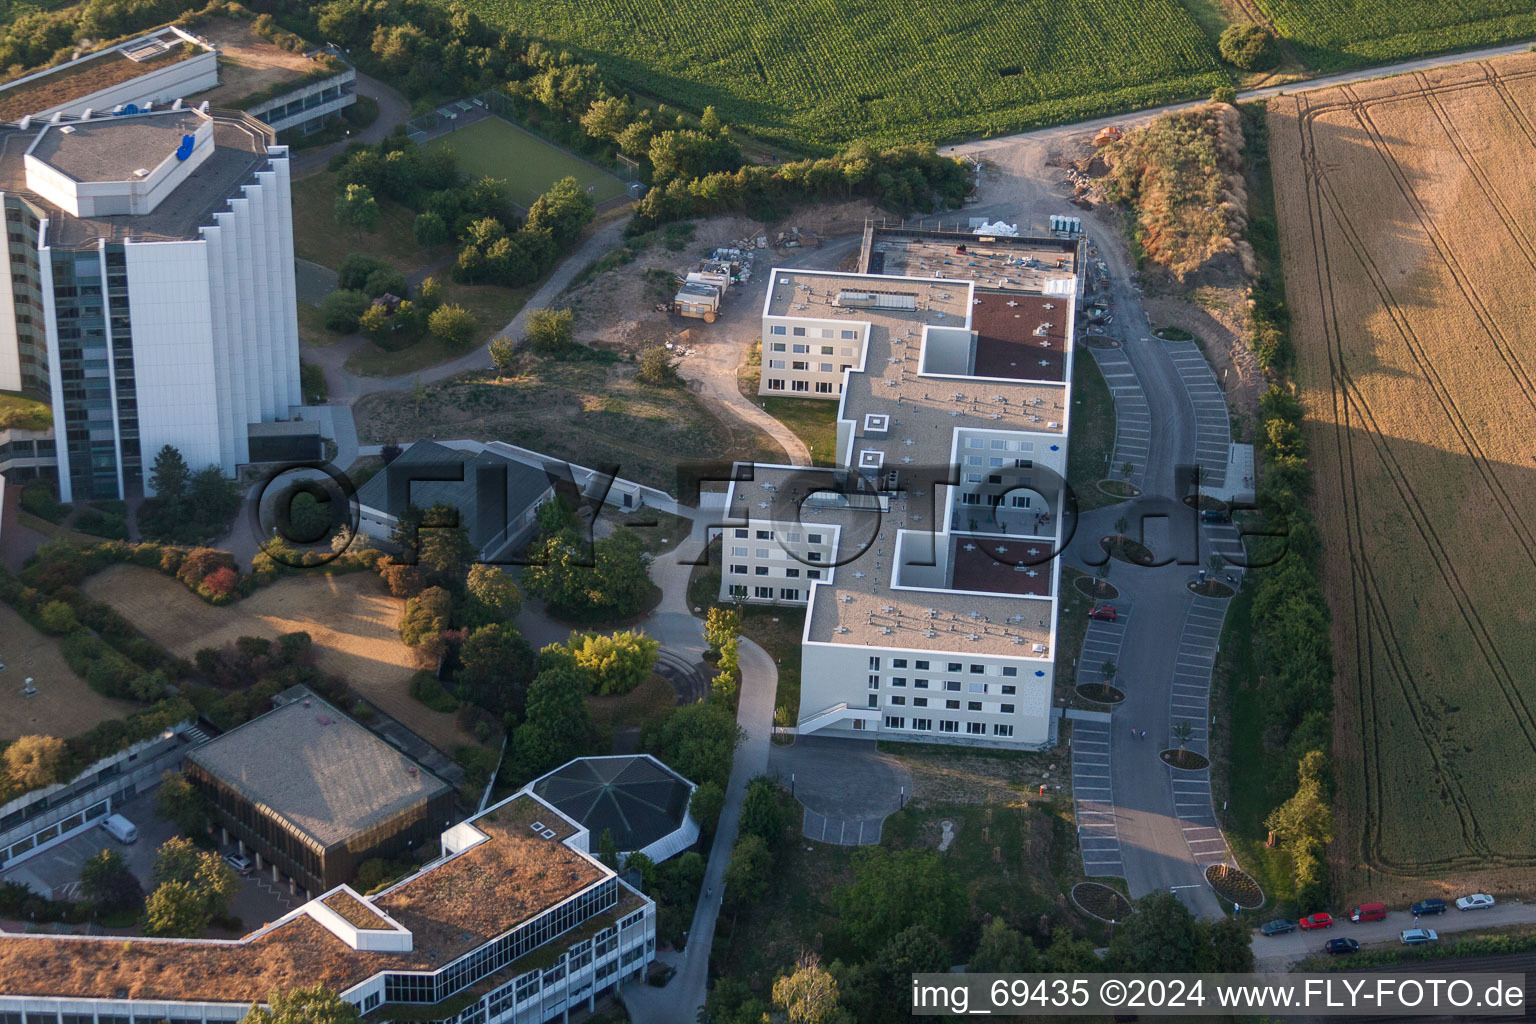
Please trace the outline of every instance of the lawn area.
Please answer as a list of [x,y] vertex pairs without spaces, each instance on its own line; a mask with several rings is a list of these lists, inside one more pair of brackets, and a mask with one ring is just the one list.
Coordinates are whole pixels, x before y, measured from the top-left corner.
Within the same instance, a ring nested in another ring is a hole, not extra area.
[[361,572],[332,576],[316,573],[282,579],[229,606],[215,607],[204,603],[177,581],[145,568],[125,564],[112,566],[88,579],[81,589],[91,598],[111,605],[145,635],[175,655],[191,660],[202,647],[221,648],[242,636],[275,637],[300,630],[312,636],[318,668],[341,675],[352,690],[421,735],[440,750],[450,753],[459,745],[476,743],[473,737],[459,728],[452,713],[431,711],[409,694],[409,679],[420,667],[417,653],[399,640],[398,625],[404,602],[389,595],[374,574]]
[[611,738],[614,733],[626,729],[636,729],[676,707],[676,694],[669,682],[660,675],[654,673],[629,693],[610,696],[587,696],[585,700],[596,731]]
[[302,301],[296,303],[298,328],[301,345],[306,347],[327,346],[339,340],[345,336],[328,330],[324,327],[324,314],[321,308]]
[[346,361],[346,369],[359,375],[385,377],[415,372],[461,356],[478,348],[506,327],[536,290],[535,284],[513,289],[492,285],[472,285],[455,282],[443,277],[440,281],[445,304],[458,304],[472,312],[476,318],[477,330],[474,341],[466,347],[454,346],[426,332],[410,346],[396,350],[383,349],[372,342],[365,342]]
[[1075,354],[1072,381],[1072,406],[1069,437],[1068,483],[1076,494],[1080,512],[1116,503],[1121,500],[1099,490],[1097,482],[1106,478],[1105,468],[1113,450],[1116,425],[1116,417],[1109,389],[1094,359],[1086,349],[1079,348]]
[[792,430],[811,450],[814,466],[831,466],[835,464],[836,448],[836,419],[838,402],[826,400],[765,397],[757,399],[767,412]]
[[52,425],[51,407],[47,404],[19,394],[6,392],[0,394],[0,429],[48,430]]
[[[0,740],[12,740],[23,735],[39,734],[65,738],[76,736],[105,720],[124,718],[141,708],[134,702],[101,697],[70,669],[62,655],[58,639],[38,632],[10,606],[0,604],[0,637],[5,637],[4,659],[7,663],[5,697],[6,713],[0,716]],[[22,697],[23,681],[31,678],[40,692],[31,697]]]
[[590,190],[595,203],[623,195],[626,187],[617,177],[563,150],[502,118],[492,116],[482,119],[428,144],[433,147],[451,149],[457,157],[459,167],[470,176],[498,178],[507,182],[507,195],[513,203],[526,210],[555,182],[567,176],[574,177]]
[[647,507],[630,514],[619,520],[615,528],[629,529],[640,540],[646,551],[654,556],[669,552],[689,536],[692,526],[692,520],[663,511]]
[[545,360],[537,364],[527,375],[498,380],[490,376],[463,378],[428,385],[420,411],[400,394],[382,393],[365,396],[354,407],[361,443],[406,442],[422,436],[495,438],[588,466],[618,464],[620,476],[671,492],[678,490],[678,466],[700,458],[784,461],[784,453],[770,439],[734,421],[725,423],[688,390],[650,387],[635,380],[636,363],[591,361],[563,362]]
[[335,269],[350,252],[362,252],[390,262],[408,276],[453,256],[452,245],[423,248],[416,243],[413,232],[415,213],[403,205],[379,198],[380,217],[378,230],[370,233],[338,225],[334,216],[337,175],[327,170],[295,179],[292,185],[292,211],[295,256]]
[[1261,705],[1251,638],[1251,621],[1254,587],[1244,587],[1231,602],[1225,621],[1213,681],[1226,727],[1214,736],[1213,776],[1228,808],[1223,824],[1225,835],[1241,867],[1257,881],[1272,904],[1288,902],[1294,898],[1294,876],[1289,857],[1278,849],[1265,846],[1269,832],[1263,820],[1295,788],[1294,764],[1287,773],[1282,752],[1267,749],[1263,734],[1264,710]]
[[469,6],[497,27],[513,27],[596,63],[621,84],[691,111],[713,104],[727,124],[748,126],[765,139],[831,147],[858,138],[881,142],[932,142],[965,135],[996,135],[1038,124],[1079,120],[1102,113],[1207,94],[1226,80],[1207,35],[1176,0],[1081,0],[1068,6],[1048,0],[953,0],[949,3],[916,5],[888,0],[850,0],[835,7],[807,0],[768,5],[739,0],[685,6],[618,0],[474,0]]

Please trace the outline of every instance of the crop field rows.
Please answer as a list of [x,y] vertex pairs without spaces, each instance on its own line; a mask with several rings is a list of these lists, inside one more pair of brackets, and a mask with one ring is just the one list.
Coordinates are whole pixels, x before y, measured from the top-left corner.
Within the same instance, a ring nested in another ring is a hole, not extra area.
[[471,5],[492,24],[516,27],[598,63],[627,86],[693,110],[712,103],[729,123],[750,125],[760,135],[831,146],[862,138],[886,142],[932,141],[968,135],[989,135],[1202,95],[1226,79],[1209,38],[1176,0],[956,0],[943,4],[914,4],[885,0],[802,0],[773,4],[728,0],[694,4],[662,4],[649,0],[472,0]]
[[1532,803],[1528,779],[1536,742],[1536,679],[1531,675],[1533,616],[1522,583],[1536,563],[1536,472],[1530,441],[1536,428],[1531,280],[1536,271],[1536,193],[1527,170],[1536,158],[1536,59],[1524,55],[1276,101],[1270,108],[1272,151],[1289,290],[1315,463],[1338,667],[1335,739],[1340,786],[1340,829],[1353,885],[1382,885],[1382,877],[1456,873],[1491,886],[1536,865],[1536,841],[1525,826]]
[[1528,0],[1475,0],[1457,3],[1429,0],[1255,0],[1281,34],[1290,40],[1305,63],[1314,70],[1324,71],[1450,50],[1467,49],[1536,36],[1536,11]]

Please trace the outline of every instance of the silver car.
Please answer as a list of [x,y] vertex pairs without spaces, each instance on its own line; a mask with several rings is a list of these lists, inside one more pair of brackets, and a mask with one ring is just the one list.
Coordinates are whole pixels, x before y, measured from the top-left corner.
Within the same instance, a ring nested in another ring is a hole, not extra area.
[[1457,908],[1463,911],[1490,908],[1494,906],[1496,901],[1491,895],[1483,893],[1476,893],[1456,899]]

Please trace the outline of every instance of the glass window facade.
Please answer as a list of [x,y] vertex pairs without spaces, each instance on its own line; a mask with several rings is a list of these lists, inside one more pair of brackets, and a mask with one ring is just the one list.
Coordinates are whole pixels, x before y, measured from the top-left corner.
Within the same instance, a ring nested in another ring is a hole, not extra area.
[[[53,253],[51,265],[63,407],[62,429],[68,457],[72,491],[76,499],[114,499],[123,497],[119,490],[117,434],[114,428],[113,371],[107,331],[107,285],[103,277],[103,253],[93,250]],[[132,402],[131,359],[126,397]],[[122,261],[121,246],[116,246],[115,257]],[[126,320],[126,290],[124,286],[123,316]],[[135,414],[135,444],[137,439],[137,423]]]

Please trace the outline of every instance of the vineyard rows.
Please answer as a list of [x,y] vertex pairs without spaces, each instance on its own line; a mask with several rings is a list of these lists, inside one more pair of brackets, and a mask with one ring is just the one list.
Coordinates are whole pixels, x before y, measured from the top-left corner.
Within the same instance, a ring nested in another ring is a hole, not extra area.
[[933,5],[877,0],[789,0],[771,5],[741,0],[664,3],[653,0],[469,0],[491,24],[515,26],[600,64],[609,75],[642,92],[696,111],[711,103],[728,122],[751,125],[760,136],[832,146],[861,138],[884,142],[933,141],[962,136],[991,135],[1198,96],[1227,81],[1209,39],[1175,0],[958,0]]
[[1300,58],[1315,71],[1325,71],[1440,52],[1487,46],[1536,36],[1536,7],[1528,0],[1461,0],[1452,4],[1441,0],[1256,0],[1280,33],[1290,39]]

